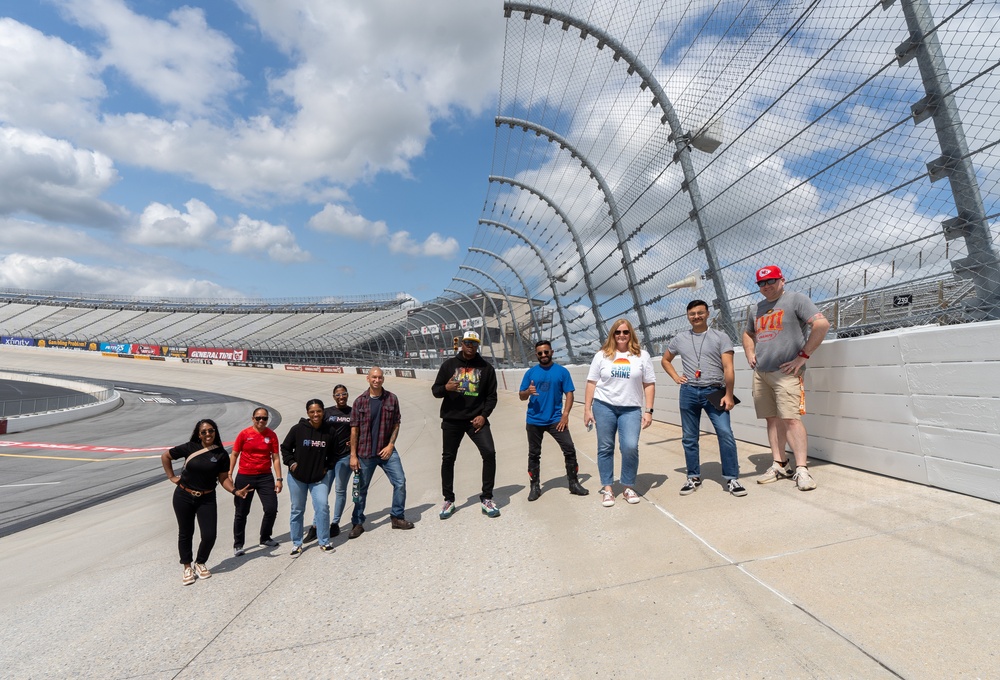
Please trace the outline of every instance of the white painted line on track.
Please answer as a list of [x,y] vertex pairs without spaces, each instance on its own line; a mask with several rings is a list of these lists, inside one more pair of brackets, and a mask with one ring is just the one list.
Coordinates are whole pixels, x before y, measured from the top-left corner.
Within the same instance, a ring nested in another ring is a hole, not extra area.
[[0,488],[23,487],[26,487],[44,485],[56,485],[62,482],[46,482],[44,483],[34,483],[12,484],[0,485]]

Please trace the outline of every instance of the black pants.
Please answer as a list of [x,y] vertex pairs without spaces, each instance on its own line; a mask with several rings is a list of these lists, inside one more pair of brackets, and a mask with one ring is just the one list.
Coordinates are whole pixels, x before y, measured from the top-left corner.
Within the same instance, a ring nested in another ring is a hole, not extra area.
[[[177,486],[173,498],[173,506],[178,524],[178,548],[181,564],[189,564],[193,561],[202,564],[207,562],[217,537],[217,516],[216,493],[209,493],[196,497]],[[196,560],[192,560],[192,550],[195,521],[196,517],[201,536]]]
[[575,447],[568,428],[561,431],[557,430],[558,423],[554,423],[547,426],[541,426],[526,424],[526,428],[528,444],[528,469],[529,477],[533,480],[537,480],[540,470],[540,462],[543,434],[546,433],[550,434],[560,447],[564,456],[567,475],[572,478],[576,478],[578,467]]
[[443,500],[455,502],[455,494],[453,489],[454,477],[454,468],[458,450],[464,436],[467,435],[477,447],[483,460],[481,500],[492,499],[496,470],[496,456],[494,443],[488,421],[477,433],[469,421],[442,420],[443,451],[441,472]]
[[248,475],[237,473],[234,483],[236,488],[241,489],[249,485],[250,489],[245,499],[234,496],[235,513],[234,518],[234,548],[244,547],[246,522],[250,512],[255,491],[259,496],[264,513],[260,528],[260,544],[270,540],[277,514],[278,504],[274,478],[271,473]]

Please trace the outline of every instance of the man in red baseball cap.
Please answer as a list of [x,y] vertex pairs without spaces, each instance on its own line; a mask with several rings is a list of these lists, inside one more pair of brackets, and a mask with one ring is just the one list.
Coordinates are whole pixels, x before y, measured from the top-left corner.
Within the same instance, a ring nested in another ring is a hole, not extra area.
[[[778,266],[770,265],[756,270],[756,281],[765,299],[758,304],[755,316],[749,319],[743,337],[743,345],[749,365],[754,370],[752,390],[757,417],[766,420],[768,437],[773,459],[772,466],[756,481],[761,484],[792,476],[799,490],[805,491],[817,488],[807,468],[807,434],[801,419],[805,412],[804,375],[806,362],[822,342],[831,325],[807,295],[786,290],[782,271]],[[794,472],[786,455],[786,445],[791,445],[796,465]]]

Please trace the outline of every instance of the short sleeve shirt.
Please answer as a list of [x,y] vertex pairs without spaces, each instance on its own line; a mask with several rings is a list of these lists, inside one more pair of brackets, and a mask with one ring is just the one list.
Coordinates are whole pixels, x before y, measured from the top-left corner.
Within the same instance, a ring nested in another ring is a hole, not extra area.
[[[220,474],[229,472],[229,456],[227,451],[221,446],[210,451],[200,454],[185,465],[180,475],[180,483],[186,487],[198,491],[209,492],[215,489]],[[200,441],[183,444],[172,448],[168,453],[172,459],[189,458],[191,454],[204,448]]]
[[271,470],[272,454],[278,454],[278,437],[270,428],[265,428],[262,433],[258,433],[254,427],[248,427],[238,434],[233,446],[233,453],[239,453],[237,473],[248,475],[268,474]]
[[605,356],[604,351],[598,351],[593,360],[587,378],[588,382],[592,381],[596,382],[594,398],[614,406],[633,407],[645,407],[643,385],[655,383],[655,373],[648,352],[642,350],[639,356],[623,352],[616,352],[610,357]]
[[563,394],[574,392],[575,388],[569,371],[560,365],[554,363],[545,368],[540,365],[534,366],[526,372],[522,380],[520,391],[527,390],[533,381],[538,394],[529,397],[526,421],[529,425],[546,426],[557,423],[562,419]]
[[734,352],[733,342],[725,334],[715,329],[709,329],[705,332],[699,334],[689,330],[678,334],[669,340],[666,348],[673,356],[680,356],[683,373],[688,379],[686,384],[699,387],[720,386],[724,384],[724,371],[722,363],[722,354]]
[[755,335],[756,370],[762,372],[771,372],[778,371],[781,364],[791,361],[805,345],[807,334],[807,321],[821,312],[816,305],[805,295],[787,290],[773,303],[766,300],[758,303],[755,318],[748,319],[747,330]]

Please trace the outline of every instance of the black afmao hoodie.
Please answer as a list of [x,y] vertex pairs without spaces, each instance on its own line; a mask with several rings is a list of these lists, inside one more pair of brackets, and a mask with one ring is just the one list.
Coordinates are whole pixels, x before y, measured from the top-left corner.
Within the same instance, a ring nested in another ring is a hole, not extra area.
[[[314,429],[307,418],[303,418],[290,429],[280,447],[282,454],[282,461],[293,477],[302,483],[309,484],[320,481],[328,470],[332,468],[332,459],[335,455],[335,435],[325,421],[320,429]],[[293,463],[297,463],[295,471],[290,470]]]
[[[472,360],[466,361],[460,353],[442,364],[432,388],[432,392],[435,397],[443,399],[439,416],[444,420],[470,421],[478,415],[488,418],[497,405],[497,383],[495,370],[478,352]],[[462,386],[462,391],[450,392],[445,389],[446,384],[453,376]]]

